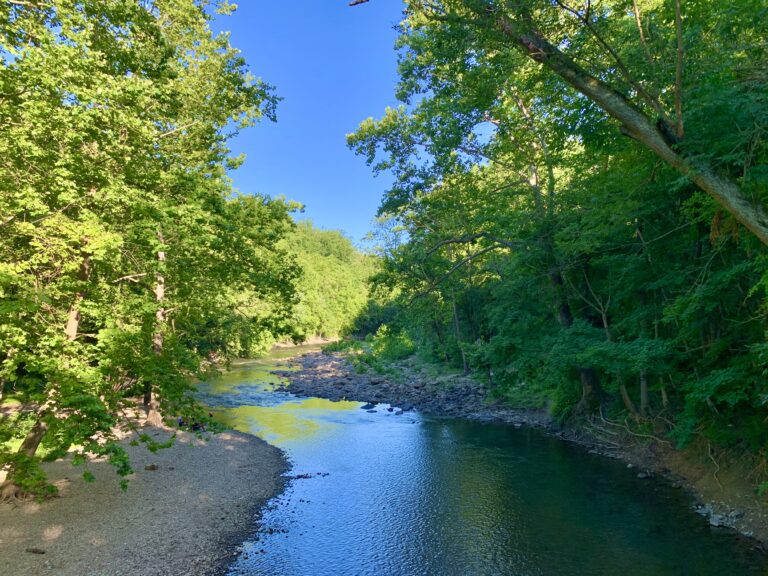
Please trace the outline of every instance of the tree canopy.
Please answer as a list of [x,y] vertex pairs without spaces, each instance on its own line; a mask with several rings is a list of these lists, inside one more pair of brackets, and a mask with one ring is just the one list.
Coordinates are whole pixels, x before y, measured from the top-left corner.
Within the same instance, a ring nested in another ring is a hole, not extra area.
[[226,173],[242,161],[229,153],[226,142],[239,130],[265,118],[273,119],[277,99],[270,86],[252,77],[227,35],[210,31],[212,13],[232,11],[228,3],[199,0],[140,0],[7,2],[0,9],[0,155],[0,390],[18,401],[20,408],[0,421],[1,457],[13,466],[3,493],[46,489],[37,465],[41,443],[47,458],[56,458],[77,445],[79,458],[88,453],[108,455],[123,475],[130,469],[112,433],[130,407],[130,398],[142,393],[151,422],[182,415],[189,421],[200,415],[191,395],[191,377],[270,332],[286,331],[299,270],[279,243],[293,228],[290,203],[261,196],[235,196]]
[[378,171],[391,171],[396,178],[379,211],[399,232],[400,242],[389,242],[378,286],[392,288],[399,310],[389,327],[408,332],[421,354],[482,374],[500,394],[515,403],[551,407],[560,417],[602,410],[624,412],[640,426],[671,432],[681,443],[699,437],[762,451],[766,442],[766,224],[764,208],[768,193],[768,91],[765,6],[759,2],[728,4],[646,0],[567,3],[562,1],[410,0],[399,30],[400,107],[363,122],[348,144]]

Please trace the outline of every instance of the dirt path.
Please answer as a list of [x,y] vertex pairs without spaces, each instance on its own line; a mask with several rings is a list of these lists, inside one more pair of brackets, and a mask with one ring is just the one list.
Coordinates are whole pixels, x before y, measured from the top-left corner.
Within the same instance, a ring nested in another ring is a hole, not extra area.
[[[238,545],[256,529],[255,518],[266,501],[280,492],[286,463],[281,451],[252,436],[235,432],[225,432],[212,437],[205,443],[189,433],[180,433],[174,446],[153,454],[143,446],[127,446],[135,471],[127,493],[120,492],[116,475],[110,465],[103,462],[91,463],[88,468],[98,477],[94,483],[83,482],[81,468],[75,468],[65,461],[46,465],[47,476],[60,488],[60,497],[40,503],[0,504],[0,575],[17,576],[55,575],[60,576],[169,576],[222,574]],[[168,430],[148,429],[158,442],[168,438]]]

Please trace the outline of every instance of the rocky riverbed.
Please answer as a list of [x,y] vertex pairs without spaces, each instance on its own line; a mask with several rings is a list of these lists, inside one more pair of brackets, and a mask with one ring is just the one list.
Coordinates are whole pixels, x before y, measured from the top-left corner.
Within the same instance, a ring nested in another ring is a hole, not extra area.
[[376,374],[358,374],[348,359],[341,355],[313,352],[295,358],[293,362],[299,369],[274,372],[288,379],[284,389],[299,396],[315,396],[337,401],[342,400],[352,400],[365,402],[371,405],[369,409],[376,409],[375,405],[383,403],[390,404],[395,413],[416,409],[424,413],[438,416],[459,417],[482,421],[502,422],[520,426],[550,427],[553,421],[545,411],[513,409],[500,403],[488,403],[488,390],[481,383],[462,375],[446,375],[438,377],[426,377],[411,372],[402,382]]

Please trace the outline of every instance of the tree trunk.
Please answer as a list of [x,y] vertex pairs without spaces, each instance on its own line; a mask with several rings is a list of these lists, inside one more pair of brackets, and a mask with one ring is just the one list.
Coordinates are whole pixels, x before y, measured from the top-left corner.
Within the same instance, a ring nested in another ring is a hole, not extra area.
[[640,412],[643,418],[647,418],[649,411],[649,398],[647,376],[646,372],[643,370],[640,375]]
[[669,405],[669,399],[666,390],[666,388],[662,381],[661,386],[662,406],[666,409]]
[[[36,412],[36,419],[34,425],[25,437],[17,452],[18,456],[23,456],[30,459],[34,457],[49,427],[46,420],[50,417],[53,404],[53,390],[49,388],[46,399],[39,407]],[[64,331],[67,341],[73,343],[77,338],[81,318],[80,305],[86,292],[82,289],[75,293],[75,298],[68,311]],[[6,479],[0,487],[0,499],[14,498],[21,495],[21,491],[16,481],[13,465],[7,473]],[[88,255],[84,255],[78,275],[78,279],[85,284],[90,276],[90,259]]]
[[461,335],[456,303],[455,296],[452,300],[452,307],[453,317],[455,336],[459,349],[462,359],[463,367],[463,371],[465,375],[469,373],[469,368],[465,352],[461,344]]
[[639,414],[634,403],[631,398],[624,383],[623,379],[620,378],[620,383],[619,388],[621,397],[624,404],[628,412],[632,415],[635,420],[639,420]]
[[574,410],[575,414],[580,415],[588,415],[595,411],[599,406],[602,401],[602,390],[598,375],[593,368],[577,368],[579,374],[582,387],[582,395],[580,400]]
[[521,23],[502,16],[498,21],[498,26],[502,33],[529,57],[547,67],[621,123],[622,131],[648,148],[671,166],[690,179],[701,189],[710,195],[763,243],[768,245],[768,216],[762,206],[752,202],[743,193],[736,182],[728,178],[717,175],[709,164],[702,161],[691,161],[683,157],[672,148],[675,138],[665,121],[654,122],[624,96],[606,83],[590,74],[539,34],[528,17],[520,16]]
[[[75,298],[68,311],[66,324],[64,330],[67,340],[72,341],[76,340],[79,328],[79,324],[81,319],[80,306],[85,294],[84,288],[75,293]],[[81,264],[78,276],[79,280],[84,284],[90,276],[90,260],[89,256],[85,255]]]
[[[515,94],[518,107],[527,121],[529,130],[534,134],[535,139],[531,146],[531,158],[528,181],[537,218],[546,225],[548,214],[553,215],[555,208],[556,177],[554,165],[550,156],[546,140],[537,127],[535,119],[522,95]],[[573,315],[564,288],[564,280],[556,257],[552,231],[546,228],[541,240],[548,261],[552,268],[549,274],[550,283],[553,289],[557,321],[564,330],[570,328],[573,323]],[[577,366],[582,387],[582,396],[575,409],[577,414],[591,413],[602,400],[602,394],[598,374],[593,369]],[[540,154],[543,158],[547,175],[546,180],[547,190],[546,207],[542,194],[539,170],[536,160]]]
[[[157,254],[159,266],[159,271],[156,275],[156,281],[154,290],[155,298],[157,304],[155,328],[152,344],[154,353],[159,356],[163,353],[164,332],[166,321],[166,312],[164,307],[165,293],[165,279],[163,273],[164,264],[166,260],[166,255],[163,250],[159,250]],[[162,418],[159,411],[153,384],[151,380],[146,380],[144,386],[144,396],[143,401],[146,413],[146,425],[154,426],[158,426],[162,425]],[[161,244],[164,244],[164,239],[162,234],[159,230],[157,234]]]
[[48,428],[48,424],[39,419],[25,437],[17,453],[31,458],[35,455],[38,448]]
[[[582,396],[575,408],[575,413],[580,415],[592,413],[601,403],[603,395],[598,374],[594,369],[577,365],[576,369],[579,373],[582,390]],[[558,322],[565,330],[573,325],[573,317],[571,309],[564,292],[564,283],[562,275],[558,268],[549,274],[551,284],[555,291],[555,296]],[[551,253],[553,258],[554,252],[552,248]]]

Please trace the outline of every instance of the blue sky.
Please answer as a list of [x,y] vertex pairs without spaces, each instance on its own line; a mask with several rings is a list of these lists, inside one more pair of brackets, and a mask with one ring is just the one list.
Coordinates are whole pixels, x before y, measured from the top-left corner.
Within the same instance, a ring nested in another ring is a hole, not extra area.
[[394,89],[397,81],[394,26],[401,19],[402,3],[396,0],[377,0],[355,7],[348,7],[348,0],[242,0],[233,16],[217,18],[215,29],[231,31],[231,44],[241,50],[254,75],[275,86],[283,101],[278,105],[278,123],[264,122],[241,133],[231,144],[234,154],[244,152],[247,157],[245,164],[232,174],[235,186],[241,193],[264,193],[273,196],[283,195],[306,205],[304,216],[324,228],[340,229],[358,243],[370,228],[382,194],[390,181],[386,175],[375,178],[362,157],[355,156],[346,146],[345,135],[353,131],[364,118],[381,116],[386,106],[395,106]]

